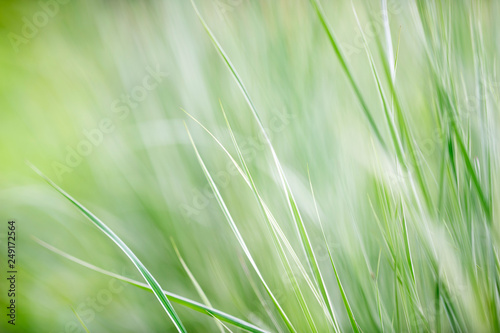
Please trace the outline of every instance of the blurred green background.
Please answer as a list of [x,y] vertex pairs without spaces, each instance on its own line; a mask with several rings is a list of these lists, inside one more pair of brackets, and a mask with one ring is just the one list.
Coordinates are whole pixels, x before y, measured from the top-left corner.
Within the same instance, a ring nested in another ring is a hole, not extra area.
[[[165,290],[202,302],[173,250],[171,238],[214,307],[273,332],[277,330],[252,286],[266,297],[209,188],[183,125],[185,121],[261,271],[300,332],[309,331],[252,192],[232,167],[218,144],[181,110],[186,110],[204,124],[236,157],[218,102],[222,103],[260,191],[304,264],[305,260],[270,153],[241,92],[200,23],[190,1],[41,1],[3,1],[0,5],[0,220],[2,276],[5,272],[7,219],[17,221],[17,320],[15,328],[5,323],[6,279],[1,278],[1,332],[84,332],[71,308],[75,308],[91,332],[175,332],[172,324],[153,295],[73,263],[41,247],[32,236],[91,263],[142,282],[141,277],[123,253],[105,236],[25,164],[30,161],[113,229],[144,263]],[[379,289],[387,309],[387,322],[394,320],[394,276],[377,222],[376,184],[397,188],[408,180],[395,172],[394,159],[380,149],[309,0],[276,1],[218,0],[197,2],[198,8],[241,76],[261,116],[301,210],[343,330],[351,331],[322,238],[307,177],[308,165],[326,235],[358,324],[366,332],[379,331],[376,294],[368,292],[380,259]],[[436,180],[445,148],[436,130],[436,97],[427,58],[430,51],[440,69],[447,68],[458,92],[456,104],[466,111],[471,100],[477,104],[474,51],[471,46],[470,7],[476,6],[483,40],[488,103],[494,106],[492,127],[498,124],[496,67],[500,2],[486,1],[476,5],[465,1],[430,2],[435,14],[427,17],[433,40],[424,40],[415,2],[388,1],[388,9],[394,52],[398,49],[397,85],[415,141],[425,162],[423,170],[435,202],[441,185]],[[383,136],[389,140],[389,132],[350,1],[323,2],[324,9]],[[429,241],[439,245],[439,262],[449,263],[448,273],[457,277],[452,284],[466,327],[488,332],[494,325],[480,301],[475,301],[460,251],[445,226],[423,221],[432,236]],[[353,1],[369,44],[375,50],[376,40],[385,38],[380,2]],[[420,300],[423,313],[433,322],[434,290],[422,250],[413,256],[418,269]],[[210,332],[219,330],[213,318],[173,304],[189,332]],[[306,293],[319,332],[331,330],[317,303]],[[470,147],[481,160],[481,129],[471,120]],[[427,331],[413,324],[401,330]],[[421,249],[415,236],[411,238],[416,252]],[[492,131],[491,142],[497,142],[498,131]],[[412,226],[419,219],[414,215],[408,219]],[[443,318],[443,331],[452,330]],[[497,164],[492,164],[492,174],[498,174]],[[382,59],[374,52],[377,65]]]

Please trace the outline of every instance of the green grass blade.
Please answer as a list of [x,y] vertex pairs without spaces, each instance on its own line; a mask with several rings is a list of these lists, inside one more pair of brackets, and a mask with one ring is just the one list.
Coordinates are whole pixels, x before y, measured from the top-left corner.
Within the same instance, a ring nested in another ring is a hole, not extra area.
[[[327,307],[330,314],[332,323],[337,331],[339,330],[337,320],[335,316],[333,308],[320,271],[299,211],[296,204],[295,200],[284,175],[283,170],[274,149],[261,121],[256,109],[243,83],[234,67],[226,54],[205,22],[193,1],[192,2],[193,6],[201,22],[211,39],[214,45],[225,62],[231,72],[243,94],[264,136],[273,156],[285,193],[293,217],[305,252],[319,288],[324,302]],[[372,126],[381,145],[385,147],[385,144],[363,98],[352,77],[348,74],[360,101],[362,101],[363,109]]]
[[304,298],[301,290],[281,244],[278,237],[275,225],[272,221],[273,217],[264,202],[258,191],[244,157],[237,142],[224,109],[221,102],[221,109],[233,143],[236,149],[237,153],[246,175],[246,180],[248,180],[250,186],[258,202],[267,224],[269,228],[272,232],[273,240],[278,251],[281,260],[284,266],[295,293],[296,297],[312,332],[317,332],[317,329],[313,319],[306,301]]
[[314,205],[318,220],[320,224],[321,231],[323,236],[324,244],[327,250],[329,257],[336,279],[346,311],[347,311],[351,326],[354,332],[357,333],[359,332],[359,328],[349,303],[343,287],[338,274],[326,237],[323,225],[320,216],[316,201],[309,171],[309,167],[307,167],[308,177]]
[[289,330],[292,332],[296,332],[295,328],[270,289],[255,262],[250,252],[225,203],[218,189],[218,188],[203,161],[192,138],[190,133],[186,126],[187,133],[192,144],[201,167],[220,206],[230,226],[246,256],[252,266],[257,274],[262,284]]
[[486,196],[483,190],[480,182],[472,163],[466,148],[461,134],[456,123],[453,121],[453,131],[465,164],[468,173],[472,180],[473,184],[477,191],[481,205],[489,222],[491,222],[491,208],[489,202],[489,200]]
[[[226,313],[189,299],[167,291],[162,290],[163,294],[171,301],[201,313],[207,314],[232,325],[250,332],[261,333],[267,333],[268,331],[262,329],[252,324]],[[112,272],[103,269],[73,256],[34,237],[33,238],[35,241],[45,248],[75,263],[94,271],[130,284],[148,291],[153,292],[152,288],[147,284],[134,280]]]
[[[389,19],[389,14],[387,4],[387,0],[382,0],[383,25],[385,35],[386,43],[385,41],[386,48],[386,52],[387,62],[390,64],[395,64],[396,62],[394,58],[393,48],[390,28]],[[394,82],[395,76],[395,66],[391,66],[391,77]]]
[[270,140],[265,130],[262,122],[246,88],[244,84],[234,66],[225,52],[206,23],[199,11],[193,0],[191,0],[192,5],[199,19],[210,38],[217,51],[218,51],[224,61],[238,85],[243,94],[245,99],[249,106],[265,138],[270,146]]
[[[213,307],[208,298],[195,277],[185,262],[181,255],[179,250],[176,245],[172,237],[171,238],[172,245],[177,256],[183,268],[184,269],[195,288],[198,294],[201,298],[204,304],[208,306],[209,307]],[[224,332],[224,329],[218,320],[218,319],[214,318],[214,320],[219,329],[222,333]]]
[[436,281],[435,302],[435,310],[434,308],[435,316],[435,331],[438,333],[442,332],[441,331],[441,306],[440,285],[440,279],[439,272],[436,277]]
[[336,331],[340,332],[340,328],[334,312],[333,306],[332,304],[318,264],[310,241],[304,224],[297,206],[292,194],[290,190],[287,188],[288,199],[292,208],[293,213],[297,228],[298,228],[302,243],[305,249],[309,264],[313,272],[316,281],[322,296],[325,304],[330,314],[334,327]]
[[482,187],[476,172],[472,166],[471,160],[467,151],[464,138],[459,124],[457,120],[458,116],[456,101],[451,94],[446,88],[443,78],[444,75],[441,75],[437,65],[434,60],[431,53],[432,43],[429,42],[431,33],[430,31],[424,14],[425,10],[424,6],[425,2],[420,2],[418,8],[418,13],[423,29],[423,39],[426,50],[427,62],[429,65],[432,77],[443,114],[443,116],[449,117],[449,126],[458,144],[460,152],[463,158],[468,173],[472,180],[475,189],[479,197],[480,204],[484,211],[488,221],[491,221],[492,216],[490,201],[485,193],[485,191]]
[[[371,70],[376,83],[378,92],[383,106],[385,116],[389,129],[390,133],[396,152],[398,159],[404,166],[406,165],[403,147],[402,148],[402,143],[399,137],[394,123],[393,118],[390,112],[390,108],[383,90],[379,75],[374,62],[372,54],[368,46],[365,35],[358,17],[357,12],[353,4],[351,4],[355,18],[363,40],[363,45],[369,61]],[[390,51],[392,53],[392,46]]]
[[[279,174],[292,216],[294,220],[310,265],[319,287],[324,301],[329,311],[334,326],[338,326],[330,300],[327,292],[313,252],[299,212],[291,191],[284,175],[284,173],[276,153],[266,132],[256,109],[243,83],[234,67],[228,57],[203,19],[196,6],[192,0],[192,4],[201,22],[216,48],[228,67],[242,92],[247,102],[270,149]],[[376,132],[381,144],[385,146],[371,115],[368,112],[368,116]]]
[[186,332],[186,331],[180,319],[177,315],[174,309],[164,294],[160,285],[133,252],[109,227],[86,208],[67,193],[46,176],[38,169],[34,165],[29,164],[32,169],[39,175],[50,185],[79,209],[79,211],[91,221],[101,231],[107,236],[123,251],[136,267],[153,291],[155,295],[179,332]]
[[[257,191],[257,193],[259,204],[262,204],[267,219],[271,225],[273,233],[276,233],[288,252],[289,252],[296,265],[315,297],[321,305],[323,305],[325,310],[328,311],[324,305],[319,292],[300,261],[295,251],[288,240],[283,231],[265,202]],[[209,134],[229,158],[249,188],[253,191],[254,187],[251,180],[246,173],[240,166],[219,140],[202,124],[193,116],[184,110],[185,113]]]
[[438,96],[442,105],[446,108],[448,113],[445,115],[449,117],[451,130],[453,134],[465,164],[467,172],[471,179],[478,195],[480,203],[488,220],[491,221],[491,208],[489,202],[490,202],[483,189],[473,166],[466,147],[464,138],[457,120],[457,111],[454,104],[451,102],[451,98],[442,83],[434,67],[432,72],[437,90]]
[[403,233],[405,249],[406,258],[408,266],[409,267],[412,280],[413,284],[416,285],[416,281],[415,277],[413,261],[412,259],[410,245],[407,227],[406,219],[405,214],[403,209],[403,205],[401,202],[401,217]]
[[376,124],[371,111],[363,96],[359,87],[353,76],[353,72],[349,66],[336,38],[333,31],[330,27],[326,20],[326,17],[319,1],[320,0],[310,0],[314,8],[321,23],[323,29],[327,35],[329,41],[333,48],[335,54],[356,96],[362,107],[362,109],[374,133],[376,138],[382,147],[386,148],[385,142]]
[[79,315],[73,307],[71,307],[72,310],[80,324],[85,331],[85,332],[90,333],[90,332],[86,325],[83,321]]
[[380,294],[380,290],[378,286],[378,282],[380,269],[380,262],[382,250],[380,250],[379,253],[377,264],[377,268],[375,276],[376,295],[377,303],[377,309],[382,332],[386,331],[384,323],[384,319],[382,313],[382,307]]

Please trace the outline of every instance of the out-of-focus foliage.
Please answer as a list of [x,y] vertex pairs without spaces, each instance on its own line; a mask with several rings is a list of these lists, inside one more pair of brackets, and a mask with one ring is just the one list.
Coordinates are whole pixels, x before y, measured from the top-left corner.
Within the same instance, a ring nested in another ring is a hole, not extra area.
[[[500,330],[500,283],[498,199],[499,82],[497,64],[500,3],[493,1],[324,1],[308,0],[274,1],[225,0],[197,1],[198,10],[232,66],[221,57],[189,1],[2,1],[0,8],[0,222],[2,275],[5,271],[7,220],[17,220],[17,326],[9,326],[2,311],[1,332],[85,332],[78,315],[90,332],[175,332],[175,327],[152,293],[79,265],[43,247],[32,236],[82,260],[141,283],[143,278],[119,248],[26,165],[27,159],[111,228],[129,247],[164,289],[238,318],[267,331],[327,332],[332,331],[459,331],[492,332]],[[188,333],[240,329],[177,303],[172,303]],[[262,124],[262,129],[231,70],[236,70]],[[7,279],[0,279],[1,309],[7,309]],[[187,126],[201,158],[201,164],[189,139]],[[231,127],[227,127],[221,104]]]

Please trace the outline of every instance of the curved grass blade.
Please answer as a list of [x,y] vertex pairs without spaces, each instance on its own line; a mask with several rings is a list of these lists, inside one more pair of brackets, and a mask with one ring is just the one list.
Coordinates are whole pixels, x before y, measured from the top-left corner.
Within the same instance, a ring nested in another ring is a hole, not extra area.
[[256,284],[245,261],[245,260],[240,254],[238,257],[239,261],[244,273],[247,278],[251,288],[257,297],[264,311],[269,317],[277,333],[282,333],[281,326],[274,317],[267,301],[265,300],[263,295]]
[[[260,204],[261,202],[267,217],[272,226],[272,230],[276,232],[292,257],[294,261],[311,290],[316,298],[321,305],[322,303],[319,293],[313,283],[299,259],[295,251],[289,242],[281,228],[270,210],[258,192],[257,193]],[[188,111],[183,110],[186,114],[206,131],[215,141],[221,148],[231,161],[249,188],[253,190],[252,183],[240,166],[231,155],[220,141],[201,123],[197,119],[187,112]]]
[[71,307],[71,308],[73,312],[77,318],[80,324],[85,331],[85,332],[90,333],[90,332],[85,324],[79,315],[73,307]]
[[[382,0],[383,23],[383,26],[385,35],[386,43],[385,41],[386,47],[386,52],[387,60],[389,64],[395,64],[391,34],[390,29],[389,18],[389,14],[387,6],[387,0]],[[391,77],[394,82],[395,76],[395,66],[391,66],[390,68],[391,72]]]
[[385,150],[386,148],[386,144],[376,124],[372,114],[363,96],[359,87],[352,74],[352,70],[349,66],[336,38],[332,30],[328,24],[323,10],[318,0],[310,0],[315,10],[323,28],[327,35],[328,39],[334,50],[334,52],[343,70],[347,77],[356,96],[362,107],[364,113],[378,141]]
[[[203,301],[203,303],[209,307],[213,307],[205,293],[201,287],[182,257],[179,250],[176,245],[173,238],[171,236],[171,242],[175,252],[181,264],[195,288],[198,294],[201,298]],[[224,333],[224,329],[222,325],[220,323],[217,318],[213,318],[219,330],[223,333]]]
[[[292,284],[296,297],[301,307],[312,332],[318,332],[306,301],[303,296],[302,292],[288,260],[284,252],[283,247],[279,241],[277,233],[271,221],[272,217],[268,208],[264,202],[258,191],[244,157],[237,142],[221,102],[221,109],[229,131],[230,136],[235,147],[239,158],[249,182],[249,184],[258,202],[269,228],[271,229],[274,242],[281,260],[287,272],[289,279]],[[322,305],[321,301],[319,305]]]
[[[261,333],[268,333],[268,331],[262,329],[252,324],[238,318],[216,309],[210,307],[189,299],[170,292],[162,290],[163,294],[171,301],[189,308],[198,312],[212,316],[220,320],[250,332]],[[33,238],[35,241],[45,248],[75,263],[94,271],[130,284],[148,291],[153,292],[150,286],[146,284],[123,276],[103,269],[73,256],[34,237]]]
[[247,258],[254,269],[266,291],[272,300],[272,301],[286,325],[291,332],[296,332],[295,328],[270,289],[255,262],[250,252],[225,203],[218,189],[202,159],[193,140],[189,131],[186,126],[187,133],[192,144],[201,167],[203,171],[221,208],[229,224]]
[[371,69],[372,75],[374,77],[377,87],[380,99],[381,99],[386,119],[390,132],[391,137],[395,148],[398,159],[406,168],[405,156],[401,141],[396,130],[392,115],[390,112],[390,107],[386,97],[383,90],[381,81],[376,68],[374,60],[369,48],[364,32],[362,28],[355,8],[353,3],[351,1],[351,4],[355,19],[363,41],[364,48],[368,58]]
[[[309,265],[316,279],[317,284],[320,289],[323,301],[328,309],[330,316],[330,320],[337,332],[339,328],[334,312],[333,307],[330,300],[311,245],[299,211],[289,185],[284,174],[283,169],[266,131],[255,107],[243,83],[234,67],[228,57],[204,20],[198,10],[193,0],[190,0],[199,19],[209,36],[217,50],[225,62],[232,74],[244,96],[254,116],[270,150],[278,172],[289,207],[292,216],[294,220],[297,231],[301,240],[302,246],[308,260]],[[385,144],[369,112],[368,111],[367,116],[371,121],[371,123],[381,144],[385,149]]]
[[[327,316],[329,321],[333,324],[329,311],[323,301],[322,297],[300,261],[295,251],[291,245],[268,207],[256,189],[250,174],[243,170],[219,140],[202,124],[194,117],[183,109],[186,114],[205,130],[216,142],[229,158],[245,182],[255,194],[258,198],[259,203],[265,212],[265,216],[271,225],[273,233],[276,233],[283,244],[292,257],[297,267],[320,305],[321,305]],[[239,156],[245,166],[244,160],[238,145],[235,140],[232,134],[232,139]],[[221,105],[224,116],[227,122],[226,115]],[[228,123],[230,134],[232,131]],[[281,246],[278,241],[278,245]]]
[[[414,140],[408,128],[406,119],[404,115],[397,95],[395,89],[393,73],[395,73],[393,64],[388,64],[388,61],[382,61],[386,77],[389,84],[392,100],[392,104],[395,109],[401,134],[397,134],[394,121],[389,113],[389,106],[382,88],[381,82],[370,50],[364,33],[359,20],[354,4],[351,3],[352,9],[363,40],[363,44],[369,61],[372,73],[377,85],[379,95],[382,101],[385,115],[396,152],[396,155],[404,170],[409,171],[409,166],[413,165],[416,175],[417,180],[425,200],[427,206],[432,213],[434,211],[427,185],[424,178],[416,153],[415,154]],[[408,161],[403,146],[402,139],[404,139],[408,146],[409,155],[412,160]],[[411,188],[414,193],[417,200],[420,201],[413,184],[413,177],[411,174],[410,181]],[[381,44],[378,38],[377,43],[381,55],[386,54],[382,50]],[[386,59],[386,57],[381,58]]]
[[[426,57],[431,73],[434,85],[437,92],[437,96],[442,109],[443,115],[448,117],[450,130],[452,131],[459,147],[460,152],[464,160],[465,166],[479,197],[479,201],[489,223],[491,223],[492,215],[492,208],[490,204],[490,200],[487,196],[472,165],[471,159],[465,145],[463,136],[458,119],[458,108],[456,100],[452,97],[443,80],[440,72],[430,52],[432,42],[429,41],[431,33],[429,32],[426,24],[424,23],[426,19],[422,11],[423,10],[419,5],[418,10],[419,17],[423,30],[421,38],[423,39],[424,45],[426,48]],[[425,2],[420,3],[424,4]]]
[[150,287],[179,332],[186,332],[186,331],[180,319],[177,315],[174,309],[164,294],[160,285],[133,252],[111,229],[92,213],[47,177],[38,169],[33,165],[28,162],[28,165],[50,185],[79,209],[81,213],[85,216],[92,222],[122,250],[132,262],[139,271]]
[[416,281],[413,262],[411,254],[410,244],[409,239],[407,226],[405,213],[404,212],[403,205],[401,202],[401,216],[402,228],[404,240],[404,246],[407,263],[407,264],[409,268],[412,281],[414,285],[416,285]]
[[295,201],[289,188],[287,188],[287,192],[289,201],[292,207],[293,212],[296,223],[304,248],[305,248],[309,264],[314,274],[317,284],[319,288],[324,301],[330,314],[333,325],[336,332],[340,332],[340,327],[337,320],[334,312],[333,305],[331,301],[318,264],[311,244],[306,229]]
[[326,247],[329,257],[336,279],[342,298],[345,308],[348,314],[352,329],[356,333],[360,333],[358,326],[351,308],[344,290],[338,274],[326,237],[321,219],[319,213],[310,176],[309,167],[307,167],[308,176],[309,182],[314,204],[314,206],[320,226],[323,237],[325,247]]

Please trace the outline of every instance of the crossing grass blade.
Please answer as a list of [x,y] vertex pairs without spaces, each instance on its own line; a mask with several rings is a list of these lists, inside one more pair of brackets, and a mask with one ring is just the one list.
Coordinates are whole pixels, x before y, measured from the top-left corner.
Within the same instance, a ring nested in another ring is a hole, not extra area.
[[72,306],[71,308],[72,310],[80,324],[85,331],[85,332],[90,333],[90,332],[86,325],[80,316]]
[[393,120],[393,116],[391,113],[391,109],[384,92],[380,78],[374,62],[373,57],[368,45],[365,35],[358,17],[357,12],[353,4],[351,3],[355,19],[363,41],[364,48],[368,58],[372,74],[375,80],[377,88],[378,93],[381,100],[384,111],[385,118],[389,128],[390,133],[396,153],[396,156],[401,164],[406,165],[405,155],[401,140],[397,131],[396,126]]
[[101,231],[113,241],[127,256],[132,262],[146,281],[173,323],[176,328],[179,332],[186,332],[186,331],[180,319],[177,315],[169,300],[162,291],[161,286],[128,246],[103,222],[75,199],[67,193],[51,180],[47,177],[37,168],[28,162],[29,166],[50,185],[68,200]]
[[319,0],[310,0],[319,19],[322,27],[325,32],[337,58],[358,100],[376,138],[383,148],[387,148],[386,144],[377,126],[372,113],[357,83],[354,78],[352,69],[350,67],[333,31],[326,20],[326,16],[320,3]]
[[345,308],[346,309],[353,332],[357,333],[359,332],[359,328],[350,305],[343,287],[338,274],[326,237],[324,230],[323,224],[322,224],[313,188],[309,171],[309,167],[307,167],[308,177],[311,192],[313,199],[314,206],[318,220],[320,224],[321,231],[323,238],[325,248],[326,247],[329,257],[331,265],[333,269]]
[[[284,174],[283,169],[262,122],[246,88],[239,76],[235,68],[219,43],[199,12],[193,0],[191,0],[193,6],[197,14],[199,19],[217,50],[225,62],[232,74],[244,96],[261,131],[270,150],[281,181],[285,197],[286,197],[290,212],[294,221],[298,233],[301,240],[302,246],[308,260],[309,265],[312,271],[321,294],[323,301],[329,312],[331,321],[336,331],[339,331],[338,323],[334,313],[333,305],[332,305],[320,271],[306,230],[303,221],[292,192]],[[367,114],[382,145],[386,146],[370,114]]]
[[[89,47],[125,32],[132,44],[112,43],[105,53],[86,48],[85,61],[56,72],[49,70],[62,62],[50,55],[53,49],[62,50],[67,59],[81,59],[66,43],[79,29],[22,46],[26,57],[7,59],[6,64],[30,77],[30,54],[37,53],[44,64],[27,104],[15,93],[17,73],[8,70],[2,111],[7,109],[0,132],[6,144],[0,145],[1,164],[0,199],[8,215],[19,218],[29,232],[61,235],[79,233],[76,238],[60,236],[60,248],[71,253],[79,236],[85,243],[94,237],[112,248],[102,254],[111,259],[115,254],[133,269],[134,281],[93,266],[82,269],[35,245],[26,248],[33,262],[23,267],[37,279],[26,279],[26,289],[41,295],[29,298],[26,317],[51,327],[49,308],[42,307],[47,299],[81,330],[113,330],[116,321],[112,313],[100,312],[100,323],[91,323],[81,310],[74,315],[68,305],[68,283],[54,284],[53,276],[72,268],[97,278],[80,282],[83,289],[94,289],[102,279],[118,283],[147,298],[136,311],[152,331],[185,331],[175,323],[197,331],[304,332],[500,332],[500,241],[498,223],[500,167],[499,137],[500,75],[496,53],[500,47],[494,15],[500,8],[500,1],[434,1],[344,0],[335,3],[321,0],[277,1],[148,1],[146,5],[128,4],[67,8],[68,22],[75,23],[86,9],[99,13]],[[87,202],[98,203],[140,221],[150,221],[131,249],[127,238]],[[19,152],[29,158],[66,192],[36,186],[19,166]],[[188,114],[200,127],[192,139],[183,131],[178,106],[192,109],[212,123],[206,127]],[[157,248],[172,235],[178,235],[170,257]],[[78,213],[91,234],[64,219]],[[192,300],[160,289],[157,283],[171,291],[192,290]],[[86,89],[74,89],[88,84],[88,72],[103,79]],[[27,319],[16,323],[23,332],[36,330]],[[23,5],[12,12],[34,13],[38,9]],[[21,27],[11,20],[9,40]],[[120,197],[113,209],[107,194]],[[43,197],[40,191],[53,193],[58,200]],[[136,263],[132,251],[150,271]],[[145,72],[140,67],[157,59]],[[216,199],[222,212],[212,211]],[[153,268],[152,264],[166,261],[166,266]],[[34,114],[37,105],[47,112]],[[168,70],[178,77],[163,77]],[[228,236],[231,244],[220,244]],[[173,276],[170,267],[180,268]],[[212,304],[231,313],[215,310]],[[88,195],[80,197],[78,187]],[[85,267],[90,265],[69,257]]]
[[[201,313],[209,315],[229,324],[230,324],[249,332],[260,333],[267,333],[269,332],[243,320],[221,311],[200,303],[167,291],[162,290],[162,293],[171,301]],[[147,284],[137,281],[101,268],[73,256],[49,244],[42,241],[37,238],[33,237],[36,242],[45,248],[77,264],[97,272],[124,282],[150,292],[154,292],[152,288]]]
[[[480,204],[488,221],[491,222],[492,214],[490,202],[485,190],[482,186],[476,171],[472,165],[471,159],[467,150],[466,143],[462,129],[458,121],[459,111],[457,105],[457,101],[447,87],[444,78],[448,78],[449,74],[440,69],[433,57],[434,45],[430,42],[432,33],[429,24],[429,18],[426,16],[429,12],[425,2],[420,2],[418,8],[418,17],[423,30],[422,37],[426,51],[426,58],[427,62],[438,101],[438,109],[441,113],[440,116],[446,119],[446,124],[451,132],[458,146],[459,151],[462,156],[466,169],[467,173],[470,178],[478,196]],[[452,83],[452,80],[447,80]]]
[[222,112],[234,146],[235,147],[239,158],[245,172],[246,178],[258,202],[267,224],[272,233],[274,243],[286,272],[294,290],[297,299],[312,332],[318,332],[313,318],[310,311],[291,266],[278,237],[276,227],[277,223],[271,222],[274,218],[262,198],[258,191],[251,174],[240,148],[237,142],[221,102],[220,102]]
[[[297,255],[269,208],[259,193],[246,164],[243,155],[235,138],[221,102],[221,108],[232,140],[237,152],[239,158],[244,168],[239,165],[223,145],[209,130],[194,117],[183,109],[186,114],[206,131],[215,141],[229,158],[247,185],[254,193],[260,206],[263,211],[267,222],[270,226],[273,238],[277,246],[278,252],[288,274],[295,292],[298,298],[299,303],[304,302],[303,296],[298,285],[294,273],[290,277],[291,268],[283,248],[282,244],[291,256],[295,264],[318,302],[322,307],[326,314],[330,322],[331,320],[330,314],[323,301],[316,286],[309,276]],[[310,316],[308,313],[307,304],[304,303],[300,305],[303,308],[305,316]],[[312,317],[307,320],[312,324]]]
[[268,294],[283,320],[288,329],[292,332],[296,332],[296,331],[293,325],[269,287],[257,266],[250,252],[225,203],[210,173],[206,167],[200,154],[193,140],[189,131],[186,126],[187,133],[195,151],[198,161],[215,196],[231,228],[246,256],[259,278],[263,286]]
[[[183,268],[194,286],[198,294],[201,298],[203,301],[203,303],[209,307],[213,307],[209,300],[208,298],[195,277],[187,265],[182,257],[178,248],[173,239],[174,238],[171,238],[171,242],[175,252]],[[224,332],[224,328],[220,323],[217,318],[214,318],[216,324],[219,330],[222,333]]]
[[288,187],[287,192],[289,201],[292,208],[293,213],[296,223],[303,245],[305,249],[309,264],[312,270],[317,284],[321,293],[324,302],[330,314],[331,318],[333,322],[334,328],[337,332],[340,332],[340,327],[337,320],[331,300],[329,295],[321,272],[315,255],[307,232],[301,216],[296,203],[291,192]]
[[[254,191],[254,187],[252,184],[251,175],[247,175],[246,171],[244,171],[220,141],[202,124],[193,116],[184,110],[183,111],[205,131],[205,132],[211,136],[228,157],[249,188],[258,196],[258,201],[265,213],[267,219],[271,225],[274,234],[275,231],[279,239],[279,243],[283,244],[285,248],[291,256],[304,279],[317,300],[321,304],[323,304],[319,292],[300,261],[295,251],[288,240],[279,224],[277,223],[276,219],[263,199],[257,191]],[[239,152],[239,156],[243,157],[237,143],[236,142],[235,147]],[[223,114],[227,118],[223,109],[222,107]],[[232,131],[228,123],[231,135]],[[325,306],[324,309],[328,311]]]

